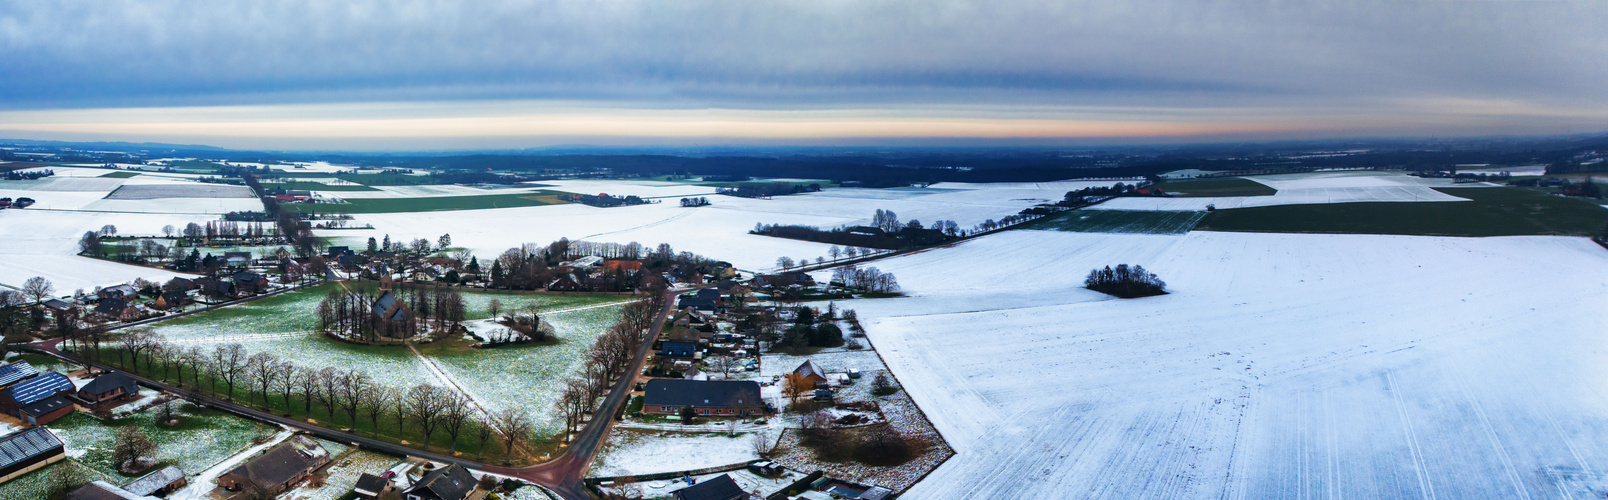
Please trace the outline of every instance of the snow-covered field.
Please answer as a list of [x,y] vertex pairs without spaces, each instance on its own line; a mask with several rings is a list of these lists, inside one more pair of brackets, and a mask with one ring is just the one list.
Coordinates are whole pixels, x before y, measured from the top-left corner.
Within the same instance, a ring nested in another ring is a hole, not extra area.
[[1400,172],[1344,171],[1245,177],[1279,190],[1272,196],[1177,198],[1118,198],[1090,207],[1091,209],[1193,211],[1205,210],[1208,204],[1223,209],[1279,205],[1366,202],[1451,202],[1467,200],[1435,191],[1434,187],[1482,187],[1490,185],[1481,183],[1456,184],[1450,179],[1429,179],[1413,177]]
[[204,223],[230,211],[262,211],[262,205],[245,187],[200,183],[177,177],[162,177],[143,174],[126,179],[97,177],[111,170],[53,166],[56,176],[29,181],[0,181],[0,197],[32,197],[38,202],[29,208],[0,210],[0,234],[6,235],[6,244],[0,247],[0,284],[18,286],[29,277],[42,276],[53,281],[58,294],[127,282],[135,278],[164,281],[179,274],[166,271],[79,257],[77,243],[84,233],[112,224],[120,235],[160,235],[162,226],[172,225],[179,229],[191,222]]
[[163,270],[129,265],[77,256],[79,240],[85,232],[98,230],[105,225],[115,225],[121,234],[144,235],[160,235],[163,225],[181,227],[190,222],[204,222],[215,217],[207,215],[135,214],[131,213],[112,214],[68,211],[49,211],[30,209],[0,211],[0,234],[5,235],[6,244],[0,247],[0,284],[19,286],[26,280],[35,276],[42,276],[52,281],[59,295],[66,295],[77,289],[91,290],[95,287],[123,283],[138,278],[165,281],[181,274]]
[[[902,498],[1285,498],[1512,498],[1600,496],[1608,491],[1608,368],[1600,359],[1607,348],[1608,252],[1586,239],[1553,237],[1449,238],[1392,236],[1207,233],[1167,236],[1011,231],[956,246],[878,262],[876,266],[895,273],[912,297],[838,303],[856,310],[890,369],[959,453]],[[1144,265],[1168,282],[1171,295],[1132,300],[1113,299],[1078,288],[1089,268],[1125,262]]]
[[635,241],[650,247],[665,241],[676,249],[727,260],[743,270],[771,269],[779,256],[814,259],[826,255],[830,245],[746,234],[757,224],[802,224],[826,228],[867,223],[877,209],[893,210],[902,220],[916,219],[926,224],[951,218],[964,227],[1010,215],[1035,204],[1061,199],[1067,191],[1093,185],[1109,185],[1110,181],[1075,181],[1029,184],[936,184],[928,188],[866,189],[829,189],[822,192],[761,199],[714,196],[710,188],[685,184],[609,181],[552,181],[553,189],[584,193],[635,194],[639,196],[708,196],[713,204],[707,207],[683,208],[673,198],[657,204],[612,208],[597,208],[576,204],[502,209],[357,215],[357,224],[371,223],[376,229],[323,231],[319,235],[340,238],[339,244],[362,246],[369,237],[407,240],[452,234],[454,246],[466,247],[484,259],[525,243],[545,244],[562,237],[574,240],[625,243]]

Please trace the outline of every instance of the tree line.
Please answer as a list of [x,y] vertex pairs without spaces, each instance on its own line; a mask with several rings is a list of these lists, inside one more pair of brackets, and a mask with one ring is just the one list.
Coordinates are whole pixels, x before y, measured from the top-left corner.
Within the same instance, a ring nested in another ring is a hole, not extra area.
[[[494,438],[501,445],[505,464],[510,463],[520,446],[532,438],[534,423],[524,411],[512,407],[489,415],[480,412],[466,396],[452,389],[425,383],[407,387],[388,386],[359,371],[330,366],[307,367],[267,352],[248,353],[240,343],[230,343],[207,348],[177,344],[149,331],[137,330],[120,335],[110,346],[117,357],[111,361],[120,367],[182,388],[191,398],[203,395],[226,399],[272,413],[329,418],[326,428],[341,429],[332,423],[343,421],[355,429],[366,422],[371,437],[389,436],[399,441],[413,433],[424,438],[417,448],[429,451],[436,436],[444,434],[448,437],[447,454],[457,453],[461,438],[474,438],[479,459]],[[82,350],[86,355],[102,349],[92,343]]]

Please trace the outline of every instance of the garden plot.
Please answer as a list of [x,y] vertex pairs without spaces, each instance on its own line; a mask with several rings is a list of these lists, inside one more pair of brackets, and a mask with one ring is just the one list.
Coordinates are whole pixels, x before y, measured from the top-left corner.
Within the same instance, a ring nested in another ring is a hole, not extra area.
[[342,453],[335,450],[346,447],[327,441],[320,441],[334,457],[329,466],[321,473],[326,475],[320,487],[314,487],[305,482],[299,487],[281,494],[277,498],[281,500],[336,500],[348,497],[355,487],[361,474],[377,474],[397,464],[401,459],[388,455],[349,448]]
[[611,433],[605,446],[594,460],[589,475],[595,477],[615,477],[684,471],[735,464],[759,459],[756,449],[756,434],[744,433],[733,436],[721,433],[700,433],[662,432],[627,429],[618,429]]
[[[1532,498],[1608,494],[1608,393],[1604,389],[1602,304],[1608,303],[1608,254],[1587,239],[1555,237],[1446,238],[1397,236],[1207,233],[1167,236],[1014,231],[878,263],[897,274],[912,297],[839,303],[857,310],[874,344],[900,382],[959,453],[902,498],[1020,497],[1321,498]],[[1132,300],[1112,299],[1077,288],[1089,268],[1124,262],[1142,264],[1169,282],[1170,295]],[[977,283],[1011,283],[1009,292],[969,291]],[[1034,300],[1017,289],[1039,291]]]
[[[1260,176],[1246,178],[1277,189],[1277,193],[1271,196],[1177,198],[1126,197],[1113,199],[1089,208],[1091,209],[1118,210],[1196,211],[1206,210],[1209,205],[1219,209],[1241,208],[1278,205],[1368,202],[1454,202],[1467,200],[1436,191],[1433,187],[1454,187],[1452,179],[1426,179],[1395,172],[1352,171]],[[1455,185],[1459,187],[1487,186],[1476,183]]]

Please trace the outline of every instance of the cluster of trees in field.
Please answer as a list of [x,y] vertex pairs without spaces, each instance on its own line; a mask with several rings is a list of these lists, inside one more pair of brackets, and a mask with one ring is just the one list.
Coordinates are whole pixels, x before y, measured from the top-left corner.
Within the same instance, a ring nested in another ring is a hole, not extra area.
[[878,268],[874,267],[861,268],[854,264],[849,264],[833,269],[832,283],[839,283],[845,287],[863,290],[867,292],[887,294],[899,293],[900,289],[896,279],[892,273],[881,272]]
[[[398,438],[414,431],[424,438],[418,447],[428,451],[436,435],[447,434],[449,454],[457,451],[460,437],[475,437],[481,457],[493,437],[503,445],[505,464],[531,435],[534,424],[524,411],[512,408],[492,414],[483,413],[471,400],[457,391],[428,383],[405,388],[386,385],[357,370],[347,370],[332,366],[312,367],[300,365],[269,352],[248,353],[240,343],[211,346],[188,346],[168,341],[161,336],[141,329],[122,334],[110,344],[117,358],[110,361],[130,371],[187,389],[195,394],[227,399],[273,413],[320,418],[317,409],[331,421],[326,426],[343,421],[355,428],[367,422],[370,435]],[[100,359],[100,345],[90,344],[81,349],[86,356]]]
[[874,213],[870,226],[841,227],[825,230],[813,226],[797,225],[775,225],[757,224],[750,233],[760,235],[851,246],[895,250],[936,244],[966,236],[968,232],[961,229],[957,223],[951,220],[939,220],[926,227],[920,220],[900,221],[894,211],[878,209]]
[[635,195],[620,196],[604,195],[568,194],[559,195],[560,200],[570,201],[596,207],[611,207],[630,206],[651,203]]
[[491,288],[522,290],[535,290],[548,286],[558,275],[556,268],[566,261],[583,256],[598,256],[606,259],[636,261],[642,262],[642,270],[634,273],[619,269],[602,270],[600,282],[610,291],[642,290],[663,284],[656,276],[666,273],[679,280],[689,280],[707,266],[716,263],[690,252],[676,252],[670,244],[662,243],[650,249],[634,241],[626,244],[573,241],[562,238],[545,246],[529,243],[507,250],[494,261],[489,271],[488,281]]
[[[55,292],[54,285],[48,280],[42,277],[34,277],[25,281],[21,290],[0,289],[0,336],[8,340],[13,337],[20,337],[45,326],[47,317],[42,301],[51,298]],[[4,353],[4,346],[0,344],[0,354]]]
[[664,294],[656,293],[646,299],[628,304],[623,307],[616,322],[589,347],[584,367],[565,381],[564,389],[555,405],[554,411],[565,423],[565,439],[579,425],[583,423],[587,414],[593,411],[599,399],[607,394],[612,383],[622,377],[636,375],[627,371],[648,337],[657,313],[665,304]]
[[23,171],[21,170],[5,172],[4,176],[4,180],[34,180],[47,177],[54,176],[54,171],[49,169],[42,170],[33,170]]
[[698,207],[711,205],[711,202],[705,197],[697,197],[693,198],[680,198],[680,206],[685,207]]
[[331,290],[317,307],[319,330],[349,341],[371,343],[382,337],[397,339],[411,338],[420,333],[421,326],[437,333],[453,331],[459,327],[465,318],[465,304],[461,295],[456,289],[401,284],[391,291],[396,301],[406,306],[413,314],[406,319],[395,321],[375,313],[372,307],[379,295],[362,288],[351,290]]
[[1165,294],[1165,283],[1154,274],[1137,265],[1131,267],[1126,264],[1120,264],[1115,267],[1107,266],[1102,269],[1091,270],[1084,283],[1086,288],[1122,298],[1134,298]]
[[1067,192],[1061,204],[1070,206],[1083,204],[1093,199],[1114,197],[1153,196],[1166,196],[1160,189],[1146,189],[1150,182],[1129,184],[1119,182],[1111,186],[1086,187],[1081,189]]
[[[496,323],[503,325],[506,329],[489,333],[485,345],[492,346],[529,341],[544,341],[555,334],[555,330],[552,325],[542,320],[535,310],[540,306],[532,304],[530,313],[511,312],[502,316]],[[488,307],[490,313],[494,318],[502,308],[500,301],[492,299]]]
[[818,313],[814,307],[797,307],[790,326],[785,329],[778,340],[771,345],[773,351],[802,352],[809,347],[838,347],[844,345],[845,341],[842,329],[836,325],[837,316],[835,306],[831,304],[825,313]]
[[733,187],[727,187],[717,188],[717,194],[749,198],[766,198],[777,196],[820,191],[822,187],[818,184],[814,183],[808,185],[778,182],[742,182]]

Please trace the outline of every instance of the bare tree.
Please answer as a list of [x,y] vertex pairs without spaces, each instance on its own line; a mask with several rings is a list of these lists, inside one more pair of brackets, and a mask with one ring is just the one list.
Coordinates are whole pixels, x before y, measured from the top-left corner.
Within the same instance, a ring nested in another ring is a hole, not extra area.
[[421,384],[408,391],[406,399],[407,412],[414,422],[417,423],[424,435],[425,440],[421,449],[428,450],[431,436],[441,426],[446,403],[445,392],[442,388],[428,384]]
[[227,398],[232,400],[235,386],[245,370],[245,362],[247,358],[242,345],[238,343],[230,343],[215,349],[212,353],[212,365],[214,373],[224,382],[228,389]]
[[166,225],[161,229],[165,237],[172,238],[176,232],[176,228],[172,225]]
[[299,378],[303,376],[303,371],[294,364],[288,361],[280,361],[273,364],[275,390],[282,396],[285,414],[289,415],[291,411],[291,397],[300,383]]
[[754,432],[754,450],[758,456],[763,457],[767,456],[772,451],[773,445],[771,433],[768,429],[762,429]]
[[318,371],[310,368],[298,367],[295,379],[297,385],[304,399],[304,414],[311,418],[312,414],[311,409],[320,385],[319,375]]
[[502,442],[505,455],[503,465],[509,464],[514,454],[514,449],[532,432],[533,424],[527,413],[521,409],[509,407],[502,410],[496,415],[495,419],[502,432]]
[[139,469],[138,463],[157,449],[157,445],[147,437],[143,430],[138,426],[129,425],[119,428],[114,441],[113,460],[119,470],[127,472]]
[[449,454],[455,453],[458,439],[464,427],[474,412],[474,408],[468,398],[455,391],[443,390],[443,403],[442,424],[450,439]]
[[488,303],[487,309],[489,314],[492,318],[496,318],[503,309],[503,305],[500,300],[493,298]]
[[348,417],[351,426],[355,428],[357,424],[357,416],[365,400],[367,393],[371,392],[374,386],[368,375],[354,370],[343,375],[340,381],[339,391],[341,400],[340,405],[343,411]]
[[710,363],[712,368],[722,374],[723,380],[729,380],[732,373],[741,368],[742,364],[737,358],[729,356],[721,356],[713,359]]
[[54,292],[54,286],[50,281],[42,277],[36,276],[25,281],[21,291],[37,303],[52,296]]
[[365,412],[370,419],[374,436],[378,435],[380,417],[396,404],[397,392],[394,388],[371,383],[367,389],[359,394]]
[[484,457],[484,453],[486,445],[495,429],[491,421],[479,419],[473,419],[471,423],[473,424],[478,445],[476,461],[482,461]]
[[274,379],[278,374],[277,367],[278,361],[276,356],[266,352],[259,352],[249,357],[246,363],[248,376],[250,377],[253,386],[258,389],[262,399],[264,407],[268,406],[268,395],[275,383]]
[[317,372],[316,378],[318,386],[317,391],[317,398],[327,409],[331,418],[335,417],[341,398],[340,388],[343,384],[343,378],[350,375],[333,367],[325,367]]

